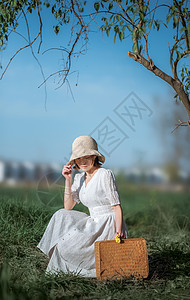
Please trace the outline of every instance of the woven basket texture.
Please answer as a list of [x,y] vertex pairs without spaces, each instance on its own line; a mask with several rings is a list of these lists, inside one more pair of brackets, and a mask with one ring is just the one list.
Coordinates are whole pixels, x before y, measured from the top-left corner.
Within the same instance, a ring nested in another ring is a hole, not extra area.
[[116,243],[116,240],[106,241],[101,241],[95,242],[95,255],[96,271],[96,275],[97,279],[101,280],[110,279],[117,279],[125,277],[129,277],[132,276],[136,278],[147,278],[149,270],[148,263],[148,259],[146,243],[145,239],[141,238],[129,238],[123,239],[121,243]]

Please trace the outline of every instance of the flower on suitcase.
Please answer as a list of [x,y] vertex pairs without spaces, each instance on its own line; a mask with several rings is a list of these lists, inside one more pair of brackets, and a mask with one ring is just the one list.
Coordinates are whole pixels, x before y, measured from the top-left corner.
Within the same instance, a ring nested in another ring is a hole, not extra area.
[[121,238],[118,233],[115,237],[116,244],[117,243],[121,243]]

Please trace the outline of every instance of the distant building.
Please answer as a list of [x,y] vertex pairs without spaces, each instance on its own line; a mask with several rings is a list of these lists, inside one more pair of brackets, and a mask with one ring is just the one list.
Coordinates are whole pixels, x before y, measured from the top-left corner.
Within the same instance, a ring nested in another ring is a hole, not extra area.
[[169,181],[169,177],[167,175],[162,169],[156,167],[151,169],[150,169],[145,172],[145,174],[146,182],[154,184],[152,183],[164,183]]
[[167,183],[169,180],[168,176],[162,168],[156,167],[145,168],[131,167],[133,168],[128,168],[123,171],[125,177],[127,181],[131,182],[140,183],[140,182],[154,184],[163,183]]
[[62,166],[58,164],[43,164],[41,163],[23,162],[7,161],[1,159],[0,162],[0,184],[12,185],[23,184],[33,184],[40,180],[43,176],[48,176],[48,178],[49,182],[54,181],[61,175]]
[[132,167],[134,168],[128,169],[125,171],[125,176],[128,181],[133,182],[140,182],[143,174],[142,175],[142,171],[136,167]]
[[[63,185],[64,181],[64,178],[61,173],[62,171],[62,165],[54,163],[49,164],[41,163],[23,162],[7,161],[0,158],[0,184],[11,185],[17,185],[34,184],[38,183],[40,185]],[[159,184],[169,183],[169,178],[163,168],[157,167],[150,167],[145,169],[136,167],[131,167],[133,168],[121,169],[117,168],[113,169],[114,174],[117,176],[121,175],[127,181],[136,183]],[[179,181],[188,184],[190,183],[190,173],[183,171],[179,171]],[[73,170],[73,177],[77,171]]]
[[5,172],[5,166],[4,162],[0,160],[0,183],[4,181],[4,180],[5,174],[4,176]]

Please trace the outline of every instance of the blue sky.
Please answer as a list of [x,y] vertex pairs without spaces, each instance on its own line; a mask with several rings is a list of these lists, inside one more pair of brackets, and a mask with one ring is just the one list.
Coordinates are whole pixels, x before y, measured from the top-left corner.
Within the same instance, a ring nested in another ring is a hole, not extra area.
[[[154,100],[157,96],[163,104],[167,98],[168,104],[172,102],[171,89],[167,84],[140,65],[128,57],[127,52],[131,50],[130,38],[121,43],[118,39],[114,45],[112,37],[108,38],[100,32],[90,34],[87,53],[73,61],[72,71],[78,71],[69,77],[70,85],[74,96],[73,100],[67,84],[58,89],[54,78],[47,81],[47,100],[45,108],[45,98],[44,87],[37,88],[43,81],[40,70],[29,49],[25,50],[16,57],[10,66],[0,84],[1,88],[0,105],[0,134],[1,138],[0,157],[6,159],[24,161],[59,163],[63,165],[70,156],[72,142],[77,136],[90,134],[107,118],[113,122],[126,137],[111,153],[106,156],[106,167],[124,167],[136,165],[142,160],[149,165],[163,162],[163,148],[157,135],[158,128],[154,128],[154,121],[160,117]],[[135,118],[135,132],[113,111],[132,92],[152,111],[150,116],[146,110],[142,119]],[[156,65],[171,74],[168,64],[169,53],[168,48],[168,38],[163,29],[153,37],[153,42],[150,51]],[[60,53],[56,51],[50,51],[43,55],[39,53],[38,57],[46,76],[58,70],[62,63]],[[65,27],[57,37],[53,32],[44,32],[44,36],[41,53],[53,45],[61,46],[66,41],[69,35],[69,28]],[[6,50],[0,53],[0,61],[4,66],[16,48],[21,42],[20,38],[13,35]],[[170,139],[169,134],[173,128],[167,128],[165,133]],[[103,144],[101,149],[106,149]],[[95,139],[97,131],[94,135]]]

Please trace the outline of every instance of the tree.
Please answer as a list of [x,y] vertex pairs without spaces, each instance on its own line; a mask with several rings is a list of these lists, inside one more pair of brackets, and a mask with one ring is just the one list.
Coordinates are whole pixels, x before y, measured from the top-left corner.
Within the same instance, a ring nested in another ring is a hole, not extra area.
[[[0,45],[1,49],[5,49],[9,39],[10,34],[18,30],[20,17],[24,17],[26,27],[28,33],[27,44],[21,48],[17,50],[3,71],[1,80],[12,60],[19,52],[28,47],[33,51],[32,45],[39,40],[39,51],[43,40],[42,29],[43,25],[43,21],[41,17],[41,10],[45,9],[54,15],[56,23],[54,27],[55,34],[59,34],[60,28],[66,24],[71,23],[71,40],[70,47],[66,48],[65,46],[58,49],[66,54],[64,69],[60,70],[44,79],[44,84],[52,75],[59,74],[61,77],[61,84],[65,83],[71,69],[71,65],[73,56],[78,55],[84,51],[89,35],[91,24],[94,23],[109,36],[111,30],[114,32],[114,39],[119,38],[121,42],[129,37],[129,43],[123,46],[133,50],[128,52],[129,57],[142,65],[147,69],[170,85],[176,93],[175,97],[181,100],[185,108],[188,115],[188,120],[184,122],[180,121],[176,128],[180,126],[190,126],[190,100],[189,96],[190,86],[190,71],[185,63],[190,54],[190,12],[188,6],[188,0],[183,0],[179,1],[175,0],[162,1],[138,0],[101,0],[97,1],[63,0],[46,0],[42,1],[36,0],[2,0],[0,3]],[[166,73],[154,64],[154,58],[150,56],[151,38],[150,33],[155,30],[159,31],[162,25],[170,33],[172,29],[173,37],[173,44],[169,46],[170,59],[167,64],[170,65],[172,75]],[[36,11],[39,21],[39,32],[31,41],[28,19],[28,14]],[[161,8],[163,15],[158,17]],[[79,42],[83,43],[79,50]]]
[[184,106],[180,105],[180,102],[174,100],[174,93],[170,94],[170,93],[166,96],[171,100],[168,104],[168,110],[167,112],[162,104],[167,100],[156,97],[154,100],[154,104],[157,108],[157,113],[154,119],[153,124],[154,132],[156,129],[156,136],[159,143],[159,151],[161,154],[162,160],[162,164],[169,177],[171,181],[178,181],[180,177],[180,173],[184,173],[189,172],[189,168],[190,154],[189,148],[190,132],[187,127],[182,131],[175,131],[175,134],[171,134],[170,129],[173,123],[174,116],[176,120],[182,120],[185,116],[185,111]]

